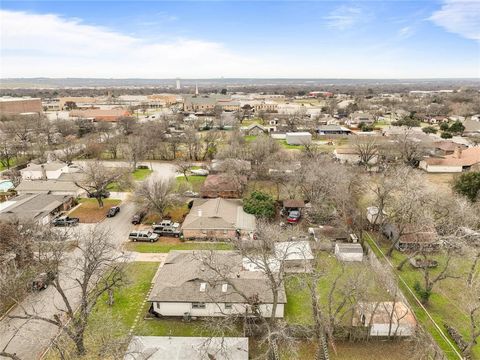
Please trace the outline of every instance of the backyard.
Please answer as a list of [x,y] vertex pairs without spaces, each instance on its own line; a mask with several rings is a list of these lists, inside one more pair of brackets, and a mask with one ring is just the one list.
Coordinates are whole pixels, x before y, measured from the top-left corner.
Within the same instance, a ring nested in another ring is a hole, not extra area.
[[69,213],[69,216],[74,217],[78,217],[81,223],[96,223],[100,221],[105,218],[107,213],[111,206],[119,205],[122,201],[115,199],[103,199],[104,204],[103,208],[99,208],[97,200],[93,198],[83,198],[79,200],[79,205],[73,211]]
[[[465,299],[462,295],[465,289],[465,282],[457,277],[465,274],[470,263],[465,261],[465,257],[455,256],[451,262],[452,273],[455,277],[446,279],[437,283],[434,288],[428,304],[424,306],[435,321],[441,328],[445,336],[447,336],[443,325],[447,324],[454,327],[464,338],[468,337],[470,322],[467,315]],[[396,275],[404,280],[407,285],[399,281],[399,285],[409,300],[409,302],[418,320],[433,337],[445,353],[449,359],[458,359],[450,345],[446,341],[407,288],[413,289],[416,282],[422,283],[423,277],[420,271],[407,264],[404,266],[402,271],[395,270]],[[379,258],[385,261],[380,251],[381,250],[385,253],[389,245],[380,237],[376,236],[376,242],[374,243],[374,237],[366,236],[366,239]],[[395,267],[407,256],[405,254],[395,251],[390,260]],[[473,351],[473,359],[480,359],[480,343],[474,346]],[[445,255],[439,255],[432,257],[439,262],[440,266],[445,263],[446,259]],[[440,270],[436,269],[432,271],[432,278]],[[375,243],[379,244],[380,250],[376,248]],[[480,276],[480,268],[477,272],[477,277]]]
[[200,190],[202,186],[206,179],[206,176],[194,175],[189,175],[191,176],[187,176],[188,180],[183,176],[180,176],[176,177],[177,190],[182,188],[183,187],[188,188],[186,187],[191,188],[191,191],[198,192],[200,192]]

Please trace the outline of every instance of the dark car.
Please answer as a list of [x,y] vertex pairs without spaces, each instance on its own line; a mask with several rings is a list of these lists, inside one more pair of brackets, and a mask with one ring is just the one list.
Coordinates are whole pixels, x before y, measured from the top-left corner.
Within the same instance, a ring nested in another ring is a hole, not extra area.
[[178,226],[166,226],[162,228],[154,228],[153,232],[161,236],[174,237],[180,237],[181,233]]
[[110,192],[105,190],[105,191],[96,192],[88,193],[88,197],[91,198],[96,198],[98,197],[97,194],[100,194],[100,197],[103,198],[108,198],[110,196]]
[[51,282],[56,278],[57,274],[52,271],[48,271],[50,272],[41,273],[36,276],[33,280],[31,284],[31,289],[35,291],[38,291],[46,289]]
[[146,213],[145,211],[141,211],[137,213],[132,217],[132,219],[131,223],[136,225],[141,223],[143,219],[146,215]]
[[287,222],[290,223],[298,223],[300,219],[301,216],[300,211],[296,210],[292,211],[290,211],[288,216],[287,218]]
[[105,216],[109,217],[113,217],[118,213],[120,212],[120,207],[118,206],[112,206],[108,211],[107,215]]
[[66,216],[60,216],[53,220],[52,223],[55,226],[74,226],[78,224],[79,222],[79,218]]

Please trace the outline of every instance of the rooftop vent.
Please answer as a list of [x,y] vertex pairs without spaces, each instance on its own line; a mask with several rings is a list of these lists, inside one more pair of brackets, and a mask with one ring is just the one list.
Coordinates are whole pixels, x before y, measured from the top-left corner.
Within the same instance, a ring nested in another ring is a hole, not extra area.
[[228,288],[228,284],[223,284],[222,287],[222,292],[225,293],[227,292]]
[[200,292],[204,292],[206,291],[207,283],[201,283],[200,286]]

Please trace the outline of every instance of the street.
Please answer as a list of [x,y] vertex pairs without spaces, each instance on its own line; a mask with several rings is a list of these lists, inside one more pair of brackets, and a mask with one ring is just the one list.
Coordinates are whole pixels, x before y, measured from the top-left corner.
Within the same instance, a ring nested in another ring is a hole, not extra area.
[[[14,353],[23,360],[38,359],[47,348],[50,342],[59,331],[56,326],[40,320],[34,320],[10,319],[7,315],[0,323],[0,350],[9,342],[6,352]],[[21,304],[11,311],[9,315],[23,315],[22,306],[29,312],[36,313],[44,317],[50,318],[59,313],[64,304],[60,296],[53,286],[49,286],[46,290],[30,294]],[[113,218],[107,218],[98,225],[108,230],[111,234],[111,240],[118,250],[128,238],[128,234],[133,226],[130,222],[135,211],[134,204],[128,201],[121,204],[121,212]],[[79,288],[75,281],[75,275],[70,266],[78,255],[80,251],[73,251],[66,262],[60,270],[60,280],[63,288],[72,305],[76,308],[79,303]],[[81,233],[95,225],[81,224],[74,229],[77,238],[81,238]]]

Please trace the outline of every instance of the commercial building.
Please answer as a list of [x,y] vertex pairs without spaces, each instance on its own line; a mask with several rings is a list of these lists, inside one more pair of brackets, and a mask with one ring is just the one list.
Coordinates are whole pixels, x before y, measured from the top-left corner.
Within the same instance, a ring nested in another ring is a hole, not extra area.
[[34,113],[42,114],[42,102],[40,98],[16,97],[0,97],[0,115],[16,115]]

